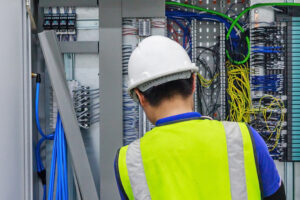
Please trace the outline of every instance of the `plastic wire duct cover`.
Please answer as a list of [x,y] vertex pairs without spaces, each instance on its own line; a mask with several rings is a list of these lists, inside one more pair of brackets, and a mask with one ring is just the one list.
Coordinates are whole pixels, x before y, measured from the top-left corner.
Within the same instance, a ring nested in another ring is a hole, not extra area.
[[[192,72],[190,71],[184,71],[186,72],[181,72],[172,74],[168,76],[166,76],[150,81],[139,86],[138,85],[139,90],[143,92],[151,88],[168,82],[177,80],[182,79],[187,79],[191,77]],[[138,99],[136,95],[132,89],[131,94],[132,97],[136,102]]]

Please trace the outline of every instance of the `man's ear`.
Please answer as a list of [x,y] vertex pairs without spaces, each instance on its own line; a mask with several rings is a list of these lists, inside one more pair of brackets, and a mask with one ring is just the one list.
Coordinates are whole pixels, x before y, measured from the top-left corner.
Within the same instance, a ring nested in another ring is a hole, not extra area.
[[144,107],[145,106],[147,102],[144,95],[136,88],[134,90],[137,96],[142,107]]
[[192,92],[194,93],[196,89],[196,73],[193,73],[192,75],[193,79]]

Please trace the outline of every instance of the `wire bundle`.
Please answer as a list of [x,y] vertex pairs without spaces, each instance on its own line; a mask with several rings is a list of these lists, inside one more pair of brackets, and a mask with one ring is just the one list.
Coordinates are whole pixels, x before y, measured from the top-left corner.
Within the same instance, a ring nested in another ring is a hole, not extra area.
[[251,32],[252,36],[252,63],[253,67],[263,67],[267,69],[283,69],[284,67],[284,54],[285,50],[282,43],[283,38],[282,29],[281,31],[282,28],[279,23],[279,26],[274,25],[272,26],[262,26],[254,28],[253,28]]
[[251,89],[254,91],[277,92],[280,94],[282,94],[283,86],[283,75],[281,74],[272,74],[270,75],[252,76],[251,78],[252,82],[251,82],[255,87]]
[[124,77],[123,86],[123,125],[124,135],[123,139],[124,145],[128,145],[129,144],[138,138],[139,134],[139,128],[138,130],[139,124],[139,108],[138,104],[134,101],[132,99],[128,93],[127,77]]
[[127,75],[128,73],[128,64],[130,56],[133,50],[131,45],[122,45],[122,71],[123,75]]
[[39,100],[40,86],[40,82],[37,81],[36,85],[36,89],[35,108],[35,116],[37,128],[41,136],[41,138],[38,142],[36,146],[35,152],[36,158],[37,169],[38,175],[40,178],[42,182],[44,192],[43,193],[43,199],[46,200],[46,170],[42,162],[42,160],[40,154],[40,148],[44,141],[49,140],[53,140],[54,138],[54,134],[52,134],[46,135],[43,131],[40,124],[39,119]]
[[138,29],[136,27],[136,22],[134,20],[130,19],[124,19],[122,23],[123,27],[122,28],[122,35],[125,36],[131,36],[129,35],[133,36],[137,35],[138,31]]
[[[70,80],[72,81],[68,81],[68,85],[71,97],[72,97],[74,107],[79,127],[83,128],[84,129],[89,129],[92,124],[99,122],[100,118],[99,90],[98,88],[92,89],[88,86],[84,86],[79,83],[79,82],[75,80]],[[50,97],[51,97],[50,106],[51,110],[50,111],[50,126],[53,131],[55,130],[58,110],[58,108],[55,95],[52,89],[51,88],[51,92]]]
[[122,63],[123,69],[122,67],[123,79],[123,85],[122,89],[123,95],[123,132],[124,130],[123,141],[124,145],[128,145],[139,137],[139,108],[138,104],[134,101],[133,100],[128,93],[128,64],[130,56],[133,50],[133,49],[132,45],[129,45],[123,44],[122,49]]
[[[168,37],[172,38],[173,39],[177,42],[181,44],[183,47],[188,53],[191,58],[192,54],[192,48],[191,31],[190,29],[191,21],[184,18],[176,18],[168,17],[167,24],[168,33]],[[176,29],[179,28],[179,30]]]
[[229,96],[229,106],[230,108],[229,113],[228,120],[240,122],[250,122],[251,118],[251,111],[252,105],[250,93],[250,89],[249,74],[250,74],[248,65],[247,63],[242,65],[234,65],[227,61],[226,65],[227,69],[228,81],[228,85],[227,92]]
[[91,125],[92,124],[98,122],[100,118],[100,114],[99,109],[100,111],[99,96],[99,89],[90,89],[90,87],[86,86],[81,86],[72,90],[73,96],[72,94],[73,98],[74,108],[76,112],[76,118],[77,116],[78,123],[81,128],[88,129]]
[[[38,174],[42,181],[44,193],[43,195],[43,199],[46,200],[46,171],[41,159],[40,154],[40,150],[42,143],[46,140],[54,140],[51,168],[50,181],[48,196],[48,200],[53,200],[54,188],[55,174],[56,166],[58,171],[57,178],[56,199],[68,200],[68,183],[67,162],[67,158],[66,151],[67,153],[66,142],[64,132],[61,120],[58,113],[57,119],[57,123],[55,133],[53,134],[46,135],[43,131],[40,124],[39,119],[39,102],[40,82],[37,82],[36,88],[35,111],[36,123],[38,131],[41,135],[41,139],[39,140],[35,151],[37,164],[37,168]],[[57,159],[57,165],[55,164]]]
[[[225,19],[217,15],[210,14],[204,13],[198,13],[185,11],[175,10],[168,10],[167,9],[166,14],[168,21],[168,37],[170,37],[176,41],[182,44],[182,46],[186,49],[190,56],[191,57],[192,42],[191,37],[191,33],[190,29],[191,21],[195,19],[201,21],[216,22],[223,23],[227,29],[230,27],[230,23]],[[235,40],[239,38],[236,31],[234,30],[231,35],[231,40]],[[177,31],[175,27],[179,28],[180,32]],[[180,38],[182,38],[182,42],[181,43]],[[186,45],[189,44],[188,46]]]
[[[285,108],[284,104],[282,100],[271,95],[266,95],[259,99],[259,102],[258,109],[255,109],[255,117],[256,119],[251,122],[252,126],[258,131],[259,131],[266,142],[268,146],[270,151],[273,151],[277,146],[279,141],[280,135],[285,119]],[[256,120],[260,118],[257,117],[261,117],[263,118],[263,122],[260,120]]]
[[[56,177],[56,200],[68,200],[68,177],[67,154],[66,141],[63,127],[61,119],[59,113],[58,114],[57,119],[57,123],[55,132],[54,137],[54,141],[52,154],[51,167],[50,178],[48,196],[48,200],[52,200],[54,195],[55,179],[55,175]],[[57,170],[57,177],[56,174],[56,168]]]
[[165,28],[166,23],[164,23],[166,22],[159,19],[152,19],[151,23],[151,27],[154,28]]
[[[199,106],[199,112],[204,115],[212,117],[218,119],[221,117],[219,110],[220,105],[219,98],[221,90],[220,85],[220,61],[219,42],[217,44],[211,47],[203,47],[199,46],[195,48],[200,52],[197,55],[197,63],[200,67],[199,68],[200,74],[199,72],[197,76],[198,80],[197,91],[197,95]],[[209,65],[206,58],[208,58],[212,61]]]

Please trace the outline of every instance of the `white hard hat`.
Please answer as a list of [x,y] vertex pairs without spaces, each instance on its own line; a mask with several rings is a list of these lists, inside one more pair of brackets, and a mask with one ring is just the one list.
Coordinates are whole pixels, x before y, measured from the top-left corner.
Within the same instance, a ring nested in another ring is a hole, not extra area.
[[198,68],[191,61],[188,55],[182,46],[176,42],[166,37],[160,36],[150,36],[142,41],[133,52],[129,60],[128,67],[128,90],[133,99],[137,100],[136,94],[133,89],[137,88],[143,92],[151,88],[151,87],[160,85],[167,82],[176,80],[181,79],[185,79],[190,78],[191,74],[198,71]]

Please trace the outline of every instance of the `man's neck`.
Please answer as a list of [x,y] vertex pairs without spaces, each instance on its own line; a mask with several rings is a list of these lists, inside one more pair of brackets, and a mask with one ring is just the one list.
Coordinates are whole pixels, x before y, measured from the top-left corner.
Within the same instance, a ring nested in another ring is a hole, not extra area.
[[189,101],[180,98],[176,98],[172,100],[167,100],[163,101],[155,111],[154,114],[154,120],[155,122],[160,119],[171,116],[189,112],[193,112],[193,103]]

